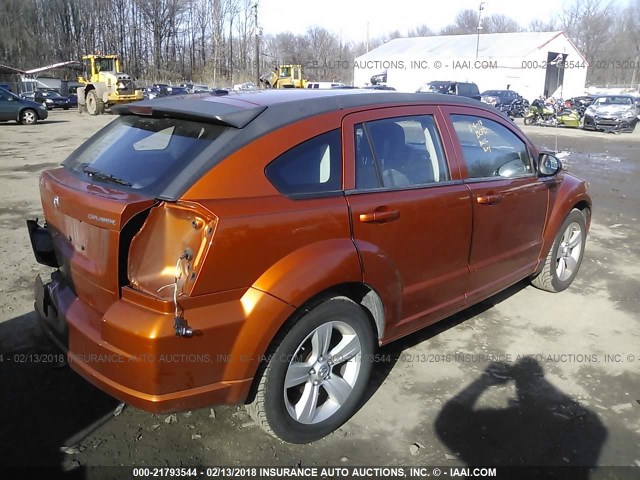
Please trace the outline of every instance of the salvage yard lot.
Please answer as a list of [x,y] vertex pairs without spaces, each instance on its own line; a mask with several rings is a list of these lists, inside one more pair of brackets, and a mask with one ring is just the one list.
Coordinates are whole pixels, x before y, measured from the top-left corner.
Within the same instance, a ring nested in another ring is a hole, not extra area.
[[[540,127],[524,127],[536,145],[554,151],[556,142],[566,168],[589,182],[594,205],[593,221],[582,267],[574,284],[564,293],[549,294],[522,283],[450,319],[380,350],[365,405],[349,422],[332,435],[310,446],[282,444],[254,426],[241,407],[223,406],[172,415],[152,415],[131,407],[115,413],[118,402],[90,386],[63,364],[38,329],[33,310],[33,277],[51,270],[34,262],[24,220],[41,215],[37,178],[43,169],[55,167],[81,142],[114,118],[108,115],[98,117],[53,111],[47,120],[32,127],[0,122],[0,380],[1,438],[10,439],[0,451],[2,465],[51,465],[65,470],[97,465],[443,465],[605,465],[640,466],[640,241],[640,128],[633,134],[618,135]],[[492,378],[482,373],[495,360],[518,366]]]

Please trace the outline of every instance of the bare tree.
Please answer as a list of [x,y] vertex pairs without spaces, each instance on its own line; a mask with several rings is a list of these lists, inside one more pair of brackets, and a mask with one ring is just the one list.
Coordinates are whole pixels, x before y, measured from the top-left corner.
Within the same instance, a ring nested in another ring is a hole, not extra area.
[[407,36],[410,37],[418,37],[433,36],[434,34],[433,30],[429,27],[427,25],[423,24],[409,31]]
[[479,14],[475,11],[470,9],[460,10],[456,17],[453,24],[442,29],[440,33],[443,35],[455,35],[476,33],[478,28]]
[[521,26],[513,19],[504,15],[498,14],[492,14],[482,21],[483,25],[483,29],[485,33],[504,33],[519,32],[523,30]]

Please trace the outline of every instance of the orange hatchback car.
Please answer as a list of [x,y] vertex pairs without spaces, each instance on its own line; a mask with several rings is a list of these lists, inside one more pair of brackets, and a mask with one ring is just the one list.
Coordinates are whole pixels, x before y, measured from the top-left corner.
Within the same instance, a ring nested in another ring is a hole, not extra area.
[[344,90],[309,91],[287,90],[163,98],[115,107],[120,116],[82,145],[60,167],[41,174],[40,191],[46,224],[27,220],[36,261],[56,268],[47,284],[36,278],[34,302],[48,334],[68,352],[68,363],[87,380],[122,401],[152,412],[171,412],[222,403],[245,403],[254,419],[268,432],[288,442],[305,443],[324,437],[345,422],[359,407],[375,358],[375,348],[421,329],[528,277],[538,287],[554,292],[567,288],[575,278],[582,259],[591,213],[591,201],[584,182],[564,172],[558,159],[537,149],[505,115],[476,101],[454,96]]

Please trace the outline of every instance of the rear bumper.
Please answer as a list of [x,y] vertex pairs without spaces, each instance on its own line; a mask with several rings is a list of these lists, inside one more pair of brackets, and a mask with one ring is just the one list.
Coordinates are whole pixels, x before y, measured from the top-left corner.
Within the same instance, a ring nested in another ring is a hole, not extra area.
[[[192,344],[199,339],[180,339],[173,336],[171,317],[122,301],[117,302],[111,310],[117,316],[121,327],[131,319],[138,318],[157,327],[158,316],[169,328],[154,339],[137,330],[141,322],[134,322],[130,330],[112,331],[113,318],[107,314],[102,316],[75,296],[71,286],[66,285],[60,273],[55,271],[50,282],[44,284],[38,275],[34,285],[35,307],[45,331],[54,343],[65,352],[70,366],[89,382],[123,402],[154,413],[169,412],[199,408],[215,404],[232,404],[245,401],[253,379],[231,380],[223,379],[231,357],[228,353],[215,354],[217,345],[210,343],[209,348]],[[109,338],[113,340],[120,339],[123,347],[128,346],[127,351],[109,342]],[[215,335],[206,335],[210,342]]]
[[[194,332],[191,338],[177,337],[174,330],[174,310],[172,301],[159,299],[128,287],[121,287],[116,298],[99,311],[90,301],[75,293],[82,290],[73,284],[77,277],[71,261],[68,274],[56,269],[47,283],[36,277],[34,288],[35,307],[45,331],[58,346],[66,352],[70,366],[91,383],[124,402],[151,412],[168,412],[192,409],[220,403],[232,404],[246,401],[257,369],[272,339],[280,327],[295,310],[293,306],[255,288],[243,288],[183,299],[179,302],[185,319]],[[38,225],[37,221],[28,221],[27,225],[35,257],[41,263],[57,268],[58,263],[48,227]]]

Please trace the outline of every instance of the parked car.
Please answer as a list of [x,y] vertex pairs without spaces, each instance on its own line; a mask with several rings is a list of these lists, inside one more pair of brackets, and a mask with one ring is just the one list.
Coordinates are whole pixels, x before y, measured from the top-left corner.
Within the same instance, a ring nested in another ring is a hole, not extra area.
[[173,86],[170,91],[170,95],[186,95],[190,94],[190,93],[186,87],[185,87]]
[[339,82],[330,82],[324,81],[322,82],[309,82],[307,83],[305,88],[310,89],[326,89],[337,88],[347,86],[343,83]]
[[55,108],[61,108],[67,111],[72,105],[69,98],[61,95],[53,89],[48,89],[46,90],[39,90],[31,92],[26,92],[21,94],[21,97],[35,102],[44,106],[49,110],[53,110]]
[[48,116],[47,108],[37,103],[14,94],[7,90],[0,88],[0,121],[5,121],[14,120],[21,124],[35,124],[39,120],[45,120]]
[[458,96],[331,89],[312,92],[292,89],[189,97],[167,97],[112,108],[121,115],[72,153],[59,168],[42,172],[39,187],[46,225],[30,219],[27,224],[36,260],[56,269],[46,284],[36,279],[36,308],[48,331],[68,353],[69,364],[89,381],[126,403],[154,412],[188,410],[218,403],[245,402],[252,417],[268,432],[290,443],[308,443],[329,434],[350,418],[362,401],[376,357],[377,348],[464,309],[527,277],[536,287],[556,293],[571,286],[583,257],[592,204],[584,182],[562,170],[560,159],[539,151],[515,124],[491,106]]
[[187,92],[192,94],[201,93],[208,93],[212,90],[211,89],[205,85],[188,83],[189,84],[183,84],[179,86],[186,88]]
[[46,91],[39,91],[40,95],[44,98],[48,109],[61,108],[65,110],[70,110],[71,104],[68,97],[64,96],[57,92],[52,90],[48,90]]
[[603,95],[595,98],[592,104],[586,108],[583,119],[583,129],[620,132],[633,132],[638,122],[638,118],[639,112],[633,97],[628,95]]
[[158,83],[147,87],[143,89],[143,93],[144,99],[151,99],[168,96],[172,95],[173,88],[177,88],[167,84]]
[[417,93],[423,92],[456,95],[475,99],[476,100],[481,100],[481,96],[478,88],[475,83],[451,81],[432,81],[425,84],[417,90]]

